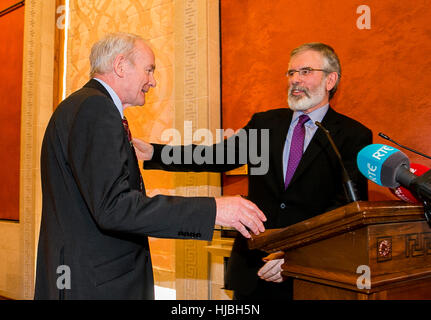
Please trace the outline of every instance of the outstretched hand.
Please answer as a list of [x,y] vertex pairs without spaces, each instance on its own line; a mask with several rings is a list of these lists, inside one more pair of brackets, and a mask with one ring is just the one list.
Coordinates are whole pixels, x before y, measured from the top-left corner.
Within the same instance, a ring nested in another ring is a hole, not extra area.
[[153,156],[154,150],[153,146],[149,143],[137,138],[133,138],[132,141],[136,154],[138,160],[144,161],[151,160]]
[[266,219],[265,215],[261,211],[254,203],[239,196],[232,197],[220,197],[215,199],[217,208],[216,219],[216,224],[227,227],[232,227],[239,231],[245,238],[251,238],[250,231],[257,235],[265,230],[263,223]]

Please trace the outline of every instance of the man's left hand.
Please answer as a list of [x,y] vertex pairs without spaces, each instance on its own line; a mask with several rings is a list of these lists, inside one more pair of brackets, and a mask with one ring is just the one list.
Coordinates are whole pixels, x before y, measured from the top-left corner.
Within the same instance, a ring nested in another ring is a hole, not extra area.
[[264,266],[260,269],[259,270],[257,274],[261,279],[269,282],[273,282],[280,283],[284,281],[282,274],[281,276],[281,271],[282,271],[281,267],[284,262],[284,258],[278,258],[272,259],[270,258],[271,256],[276,257],[284,256],[282,252],[278,253],[278,252],[265,258],[264,257],[264,261],[267,261]]

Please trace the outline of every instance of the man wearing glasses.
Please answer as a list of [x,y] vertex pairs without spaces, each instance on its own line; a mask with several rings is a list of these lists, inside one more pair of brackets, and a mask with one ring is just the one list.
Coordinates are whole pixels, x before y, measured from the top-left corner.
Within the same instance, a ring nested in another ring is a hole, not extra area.
[[[288,108],[277,109],[255,114],[243,130],[269,128],[269,167],[266,173],[259,175],[249,175],[248,199],[256,204],[267,216],[266,229],[285,227],[313,217],[347,203],[342,180],[342,170],[335,154],[330,145],[325,133],[316,126],[315,121],[321,122],[324,127],[329,130],[335,143],[339,150],[347,170],[356,187],[361,200],[367,200],[367,181],[359,172],[356,166],[356,158],[358,151],[372,142],[372,132],[360,123],[335,111],[329,104],[337,89],[341,76],[341,69],[338,57],[330,46],[320,43],[306,43],[293,50],[286,75],[288,80]],[[234,299],[292,299],[292,280],[281,277],[281,266],[284,260],[277,258],[264,262],[265,253],[248,249],[246,239],[236,238],[229,261],[225,287],[234,290]],[[135,146],[141,159],[146,169],[160,169],[172,171],[222,171],[232,169],[231,165],[226,167],[207,164],[164,164],[160,156],[163,145],[149,144],[136,139]],[[178,146],[176,151],[184,152],[184,147]],[[226,145],[234,136],[222,142]]]

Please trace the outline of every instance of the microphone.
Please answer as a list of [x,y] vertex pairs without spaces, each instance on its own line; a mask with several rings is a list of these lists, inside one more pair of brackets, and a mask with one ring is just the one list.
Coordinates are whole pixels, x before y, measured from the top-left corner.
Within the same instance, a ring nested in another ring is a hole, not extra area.
[[425,217],[431,226],[431,170],[429,170],[419,177],[409,171],[410,163],[408,158],[404,153],[397,149],[383,144],[373,144],[365,147],[358,153],[357,160],[357,164],[360,172],[366,177],[377,184],[385,187],[394,188],[401,186],[406,188],[412,192],[414,196],[421,200],[424,204],[425,212]]
[[366,177],[378,185],[391,188],[395,188],[399,187],[401,182],[405,187],[411,184],[413,174],[408,170],[410,166],[410,162],[407,156],[402,152],[395,148],[381,144],[372,144],[363,148],[357,155],[357,164],[360,172]]
[[323,126],[320,122],[316,121],[315,122],[315,123],[319,128],[323,130],[327,137],[338,159],[342,169],[342,174],[344,191],[345,191],[348,202],[353,202],[358,201],[360,200],[355,187],[354,183],[349,176],[347,171],[345,168],[341,155],[330,134],[329,130],[323,127]]
[[404,146],[393,140],[385,134],[381,132],[378,135],[383,138],[401,147],[402,148],[410,151],[417,154],[429,159],[431,159],[431,157],[427,155],[415,150],[408,147]]
[[[389,188],[392,194],[393,194],[400,199],[406,202],[411,203],[421,203],[420,199],[419,199],[412,194],[409,190],[402,186],[400,186],[396,188]],[[419,164],[415,163],[411,163],[410,166],[410,171],[417,176],[420,176],[429,170],[430,170],[430,168],[426,166]]]

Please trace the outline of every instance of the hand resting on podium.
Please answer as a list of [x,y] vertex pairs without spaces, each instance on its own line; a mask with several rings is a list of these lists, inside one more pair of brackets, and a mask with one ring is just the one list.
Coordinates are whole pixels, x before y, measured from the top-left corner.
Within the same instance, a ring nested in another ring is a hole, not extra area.
[[267,263],[261,268],[260,268],[257,274],[263,280],[270,282],[280,283],[284,281],[283,277],[281,274],[282,269],[281,267],[284,262],[284,252],[280,251],[268,255],[262,259]]

